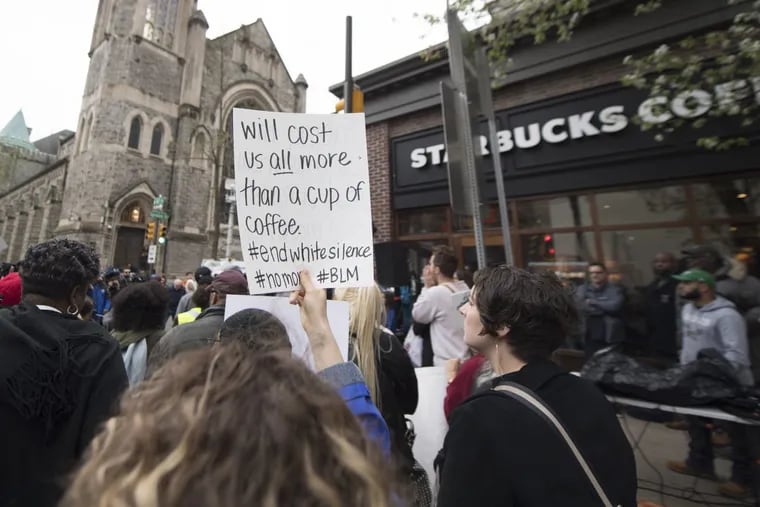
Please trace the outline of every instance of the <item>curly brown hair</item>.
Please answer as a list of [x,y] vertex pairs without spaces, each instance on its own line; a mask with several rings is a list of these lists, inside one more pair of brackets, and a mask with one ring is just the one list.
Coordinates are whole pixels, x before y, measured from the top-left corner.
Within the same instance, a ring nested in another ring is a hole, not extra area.
[[85,462],[63,500],[62,507],[84,506],[175,507],[185,506],[226,507],[258,505],[268,507],[296,505],[310,507],[388,507],[398,500],[388,463],[379,448],[365,436],[360,425],[336,391],[286,352],[252,353],[241,344],[234,343],[191,351],[177,357],[124,397],[120,414],[108,421],[103,432],[92,443]]

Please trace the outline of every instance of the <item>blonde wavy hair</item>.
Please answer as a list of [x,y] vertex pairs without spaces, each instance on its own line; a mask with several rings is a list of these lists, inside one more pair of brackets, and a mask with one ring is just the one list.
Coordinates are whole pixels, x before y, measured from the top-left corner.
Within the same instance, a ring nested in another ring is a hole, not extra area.
[[235,342],[185,353],[163,367],[153,377],[126,394],[119,415],[110,419],[91,445],[85,462],[76,474],[61,507],[198,507],[275,506],[388,507],[400,498],[393,489],[393,473],[378,447],[367,439],[358,422],[336,391],[286,352],[255,354]]
[[347,301],[350,305],[349,318],[349,325],[353,348],[353,354],[358,366],[364,376],[372,399],[377,407],[381,407],[377,368],[379,350],[375,332],[382,327],[385,319],[385,299],[377,284],[370,287],[335,289],[333,300]]

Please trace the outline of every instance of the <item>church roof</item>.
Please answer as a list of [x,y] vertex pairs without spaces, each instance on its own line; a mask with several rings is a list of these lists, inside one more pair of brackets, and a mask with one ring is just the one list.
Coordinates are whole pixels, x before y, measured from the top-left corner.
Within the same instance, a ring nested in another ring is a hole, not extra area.
[[34,145],[39,151],[53,155],[57,155],[61,143],[64,142],[74,134],[73,131],[65,129],[38,140],[33,143]]
[[23,112],[19,110],[0,132],[0,143],[16,146],[32,150],[36,150],[35,146],[30,142],[29,131],[24,118]]

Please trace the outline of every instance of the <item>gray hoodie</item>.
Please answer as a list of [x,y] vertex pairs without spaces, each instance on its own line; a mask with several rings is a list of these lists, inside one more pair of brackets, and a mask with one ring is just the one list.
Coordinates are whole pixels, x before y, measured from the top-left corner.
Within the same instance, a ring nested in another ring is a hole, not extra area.
[[753,385],[754,381],[751,374],[746,326],[744,320],[738,312],[734,304],[721,296],[717,296],[715,300],[710,303],[699,308],[692,302],[685,305],[682,311],[682,348],[680,356],[681,365],[696,361],[699,351],[710,348],[716,349],[720,354],[736,368],[737,378],[743,385]]

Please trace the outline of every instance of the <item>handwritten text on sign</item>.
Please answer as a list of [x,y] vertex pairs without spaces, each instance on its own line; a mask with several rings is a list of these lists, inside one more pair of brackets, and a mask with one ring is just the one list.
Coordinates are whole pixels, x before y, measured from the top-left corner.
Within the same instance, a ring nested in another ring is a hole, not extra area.
[[298,286],[298,272],[307,266],[321,287],[349,287],[366,286],[374,284],[371,212],[364,118],[361,114],[335,115],[312,115],[235,109],[233,113],[236,199],[242,249],[252,294],[289,290]]

